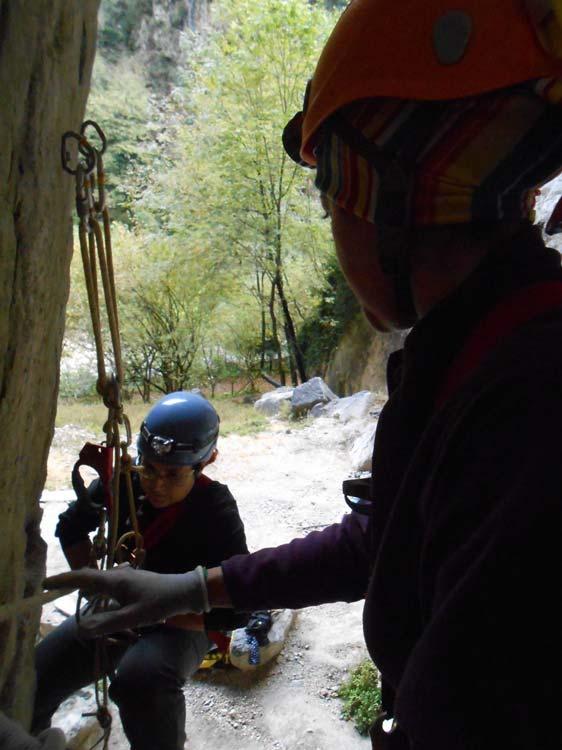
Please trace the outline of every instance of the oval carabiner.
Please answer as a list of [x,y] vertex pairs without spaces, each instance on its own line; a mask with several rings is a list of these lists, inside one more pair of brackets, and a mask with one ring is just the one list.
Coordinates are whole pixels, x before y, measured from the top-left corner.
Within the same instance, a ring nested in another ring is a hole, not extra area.
[[61,156],[62,166],[65,171],[72,175],[76,175],[80,161],[79,157],[76,158],[76,166],[74,169],[71,165],[72,156],[67,144],[71,140],[77,141],[77,152],[84,157],[85,161],[82,165],[86,175],[92,172],[96,163],[96,155],[95,151],[84,136],[74,131],[66,131],[61,138]]
[[[101,149],[96,149],[102,156],[105,152],[107,147],[107,139],[104,132],[97,122],[91,120],[87,120],[82,123],[80,131],[81,136],[85,138],[86,131],[89,127],[93,128],[97,135],[101,143]],[[86,139],[90,147],[92,147],[88,139]]]

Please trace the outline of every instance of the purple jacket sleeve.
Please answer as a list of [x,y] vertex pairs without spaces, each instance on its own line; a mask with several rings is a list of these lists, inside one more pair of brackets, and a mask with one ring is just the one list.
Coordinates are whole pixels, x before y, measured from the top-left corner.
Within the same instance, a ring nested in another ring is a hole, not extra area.
[[367,588],[370,560],[366,518],[353,513],[344,516],[341,522],[274,548],[265,548],[252,554],[234,556],[222,563],[225,584],[235,609],[245,611],[273,608],[298,608],[337,601],[355,601],[364,597]]

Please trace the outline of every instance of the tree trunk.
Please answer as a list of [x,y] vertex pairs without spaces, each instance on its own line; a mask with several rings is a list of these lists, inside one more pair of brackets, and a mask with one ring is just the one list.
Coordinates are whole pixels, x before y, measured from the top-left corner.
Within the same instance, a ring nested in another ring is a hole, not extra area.
[[[2,520],[2,542],[0,546],[0,604],[19,604],[23,598],[39,592],[45,571],[45,545],[38,530],[41,517],[39,502],[45,480],[47,458],[54,427],[59,377],[59,369],[72,247],[71,215],[74,189],[72,178],[60,168],[60,138],[66,130],[79,130],[84,114],[95,50],[98,0],[1,0],[0,5],[0,88],[2,99],[0,166],[0,424],[0,508]],[[41,610],[37,606],[20,616],[9,618],[0,623],[0,709],[27,725],[30,719],[33,691],[33,651]]]
[[257,295],[260,305],[260,369],[264,369],[266,352],[266,312],[264,298],[264,276],[263,271],[261,274],[256,268],[256,285]]
[[290,311],[284,290],[283,280],[279,270],[275,278],[275,285],[280,300],[283,313],[285,330],[287,339],[287,344],[293,355],[301,382],[305,382],[307,379],[303,355],[298,344],[295,328]]
[[298,378],[297,370],[296,370],[294,354],[292,346],[289,345],[290,337],[290,333],[286,324],[285,323],[284,330],[285,338],[288,344],[287,349],[287,356],[292,385],[296,387],[299,383]]
[[278,334],[277,320],[275,310],[275,291],[276,287],[272,283],[269,304],[269,308],[272,330],[272,339],[273,345],[278,357],[278,371],[280,380],[283,386],[286,384],[286,377],[281,346]]

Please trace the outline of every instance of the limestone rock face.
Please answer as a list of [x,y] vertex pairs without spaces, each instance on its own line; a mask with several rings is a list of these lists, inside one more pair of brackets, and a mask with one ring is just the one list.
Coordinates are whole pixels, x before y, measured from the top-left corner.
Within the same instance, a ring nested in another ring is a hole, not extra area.
[[372,329],[361,313],[349,326],[332,357],[328,366],[325,378],[330,388],[340,395],[345,396],[366,389],[374,392],[386,390],[386,364],[390,353],[401,348],[405,337],[405,332],[397,332],[381,334]]
[[[47,455],[53,431],[58,384],[58,370],[68,289],[68,272],[72,248],[71,215],[73,195],[73,179],[60,168],[60,143],[62,132],[79,129],[83,117],[95,50],[98,0],[0,0],[0,144],[0,427],[0,504],[2,535],[0,546],[0,607],[38,592],[44,572],[45,546],[39,534],[40,515],[39,499],[45,478]],[[33,687],[33,647],[40,614],[38,607],[21,616],[0,621],[0,709],[26,724],[29,720]]]

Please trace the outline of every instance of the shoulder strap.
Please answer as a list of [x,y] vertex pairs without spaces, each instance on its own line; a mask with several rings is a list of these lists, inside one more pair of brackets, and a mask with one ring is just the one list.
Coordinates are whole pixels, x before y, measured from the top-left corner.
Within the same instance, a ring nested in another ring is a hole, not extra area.
[[516,329],[533,319],[556,309],[562,306],[562,282],[554,281],[535,284],[520,290],[501,302],[488,313],[478,324],[447,371],[436,400],[436,409],[440,409],[451,396],[469,377],[490,352],[494,350],[502,340],[514,333]]
[[162,510],[156,518],[149,525],[144,532],[144,547],[148,550],[158,545],[168,534],[177,522],[186,509],[186,501],[172,505]]

